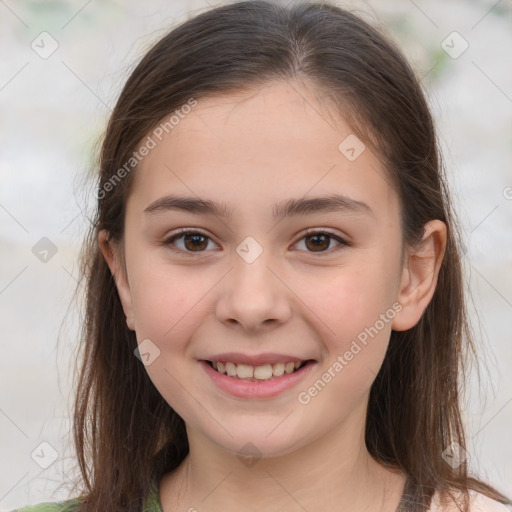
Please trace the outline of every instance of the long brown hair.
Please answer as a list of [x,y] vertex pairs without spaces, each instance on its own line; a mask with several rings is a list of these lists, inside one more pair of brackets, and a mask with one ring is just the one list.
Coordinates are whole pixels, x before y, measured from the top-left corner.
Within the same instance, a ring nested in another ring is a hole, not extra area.
[[237,2],[209,10],[177,26],[151,48],[129,77],[110,117],[101,149],[96,217],[84,243],[81,268],[87,291],[75,402],[73,434],[80,472],[84,483],[82,511],[140,511],[152,480],[179,466],[189,451],[183,419],[163,400],[134,351],[137,346],[136,336],[127,326],[114,280],[98,246],[98,232],[105,229],[115,244],[123,239],[126,198],[137,166],[125,167],[142,142],[161,120],[194,99],[249,89],[277,80],[302,80],[349,122],[355,133],[378,153],[400,198],[403,240],[412,246],[422,237],[424,223],[440,218],[448,227],[447,247],[434,296],[417,325],[406,332],[392,332],[386,358],[371,388],[366,425],[366,443],[370,454],[383,465],[402,470],[416,486],[417,503],[428,504],[434,492],[462,491],[466,508],[469,489],[477,490],[506,504],[507,499],[492,487],[468,475],[467,462],[454,469],[443,460],[442,453],[453,442],[466,447],[460,407],[459,386],[465,354],[475,351],[466,311],[456,220],[451,208],[435,127],[419,80],[393,41],[358,16],[330,4],[292,2],[288,7],[263,1]]

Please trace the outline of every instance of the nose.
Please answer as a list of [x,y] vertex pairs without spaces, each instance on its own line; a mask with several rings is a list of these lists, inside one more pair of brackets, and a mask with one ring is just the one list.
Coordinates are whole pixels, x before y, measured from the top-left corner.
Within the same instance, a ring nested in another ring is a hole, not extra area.
[[239,328],[249,332],[265,331],[276,328],[286,322],[291,317],[290,292],[288,287],[284,284],[285,280],[274,267],[264,251],[255,261],[249,263],[238,255],[234,256],[232,269],[223,280],[216,306],[216,313],[217,319],[232,328]]

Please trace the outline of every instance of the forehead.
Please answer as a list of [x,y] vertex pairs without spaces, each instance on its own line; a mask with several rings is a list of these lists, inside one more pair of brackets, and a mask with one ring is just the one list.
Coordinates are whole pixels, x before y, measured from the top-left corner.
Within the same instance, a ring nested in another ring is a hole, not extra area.
[[278,82],[248,92],[197,99],[197,104],[180,117],[179,122],[158,137],[150,133],[155,144],[136,169],[129,201],[143,209],[151,202],[166,194],[180,194],[225,202],[233,206],[237,214],[247,215],[269,209],[268,214],[273,215],[268,205],[289,198],[341,193],[358,200],[372,203],[372,208],[383,211],[395,206],[396,198],[388,183],[386,174],[381,163],[368,147],[364,148],[341,117],[330,115],[310,90],[295,83]]

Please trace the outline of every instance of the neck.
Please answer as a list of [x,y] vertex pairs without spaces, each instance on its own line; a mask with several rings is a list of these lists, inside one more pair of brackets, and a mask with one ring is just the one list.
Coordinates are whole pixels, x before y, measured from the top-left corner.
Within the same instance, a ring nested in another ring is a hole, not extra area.
[[326,435],[290,453],[277,457],[268,457],[244,463],[234,454],[226,451],[197,432],[188,429],[190,453],[177,470],[164,476],[160,484],[160,496],[164,510],[222,510],[228,512],[242,508],[272,511],[292,510],[323,511],[370,511],[395,512],[402,495],[405,479],[401,473],[388,470],[376,462],[367,451],[364,441],[364,422],[347,420],[344,424],[333,429]]

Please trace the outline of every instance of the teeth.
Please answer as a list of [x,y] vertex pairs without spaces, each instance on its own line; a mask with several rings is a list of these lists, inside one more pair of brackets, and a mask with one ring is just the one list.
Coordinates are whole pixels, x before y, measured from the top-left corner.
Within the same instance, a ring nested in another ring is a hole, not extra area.
[[244,364],[238,364],[236,368],[237,374],[238,377],[242,379],[247,378],[253,378],[254,371],[254,367]]
[[254,378],[261,380],[268,379],[272,378],[273,372],[272,365],[270,364],[265,364],[267,365],[257,366],[254,369]]
[[225,366],[227,375],[232,377],[237,375],[237,371],[235,363],[228,362],[227,361]]
[[255,366],[244,364],[237,364],[230,362],[212,362],[213,367],[220,373],[225,374],[231,377],[237,377],[240,379],[267,380],[275,377],[279,377],[286,373],[286,374],[290,374],[297,370],[303,363],[303,361],[299,361],[295,362],[279,363]]
[[272,365],[272,369],[274,377],[275,376],[281,376],[284,374],[285,368],[285,363],[277,363]]

